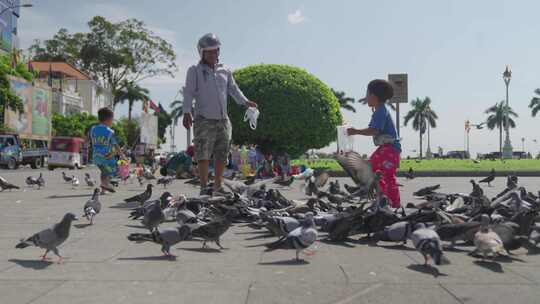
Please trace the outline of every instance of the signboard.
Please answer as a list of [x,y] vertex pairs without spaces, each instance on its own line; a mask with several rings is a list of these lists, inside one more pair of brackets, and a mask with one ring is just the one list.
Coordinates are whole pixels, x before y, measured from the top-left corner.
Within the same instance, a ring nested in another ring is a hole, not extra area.
[[143,143],[157,146],[158,130],[158,117],[154,115],[142,112],[140,119],[140,142]]
[[392,103],[408,103],[408,74],[389,74],[388,77],[388,81],[393,85],[394,89],[394,95],[392,99],[391,100]]
[[[16,27],[17,17],[19,14],[19,7],[20,1],[18,0],[0,0],[0,11],[4,11],[0,16],[0,49],[7,51],[11,51],[13,42],[13,29]],[[17,7],[14,9],[6,9],[11,7]]]
[[16,111],[7,110],[5,116],[6,125],[18,133],[21,138],[49,140],[51,132],[51,91],[45,87],[34,86],[26,80],[10,76],[8,76],[10,83],[11,89],[16,95],[20,97],[24,108],[24,113],[20,113]]

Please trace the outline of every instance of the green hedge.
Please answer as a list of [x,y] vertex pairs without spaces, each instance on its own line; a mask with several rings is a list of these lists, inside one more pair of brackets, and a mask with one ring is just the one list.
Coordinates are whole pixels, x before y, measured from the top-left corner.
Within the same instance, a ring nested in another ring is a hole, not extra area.
[[302,69],[286,65],[266,64],[260,64],[240,69],[234,72],[235,79],[247,98],[258,103],[260,112],[257,128],[254,132],[243,119],[245,108],[237,106],[234,101],[230,101],[229,114],[233,127],[233,142],[243,144],[259,144],[264,151],[280,152],[285,151],[294,157],[299,155],[310,149],[315,149],[325,147],[336,139],[336,128],[342,121],[338,101],[328,86],[314,76]]

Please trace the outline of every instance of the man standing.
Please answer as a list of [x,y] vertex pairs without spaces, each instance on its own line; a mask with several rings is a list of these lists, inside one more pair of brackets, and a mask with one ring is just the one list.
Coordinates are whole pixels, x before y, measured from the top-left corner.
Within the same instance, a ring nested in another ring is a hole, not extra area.
[[[227,112],[227,98],[229,94],[238,104],[250,107],[257,107],[256,103],[247,99],[236,84],[231,71],[219,63],[220,41],[216,35],[211,33],[203,36],[198,43],[198,51],[201,59],[198,64],[190,67],[187,72],[186,83],[183,91],[184,95],[183,112],[183,126],[188,129],[194,124],[194,135],[195,155],[198,165],[201,188],[201,194],[210,194],[212,189],[207,189],[209,161],[213,157],[215,171],[214,192],[221,192],[222,175],[229,151],[231,136],[231,125]],[[196,100],[194,107],[195,120],[193,120],[193,100]]]

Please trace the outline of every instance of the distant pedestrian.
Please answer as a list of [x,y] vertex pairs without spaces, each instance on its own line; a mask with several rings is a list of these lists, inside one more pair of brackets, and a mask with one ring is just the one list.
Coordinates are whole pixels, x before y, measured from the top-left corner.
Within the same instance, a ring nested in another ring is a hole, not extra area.
[[366,99],[373,112],[368,128],[362,129],[348,128],[348,135],[356,135],[373,136],[374,145],[379,146],[371,156],[370,161],[373,172],[381,171],[382,175],[380,182],[381,191],[389,198],[392,207],[397,208],[400,206],[400,194],[396,179],[396,174],[400,160],[401,146],[394,123],[391,116],[386,107],[386,102],[393,97],[393,89],[391,84],[384,80],[376,80],[369,82],[367,90]]

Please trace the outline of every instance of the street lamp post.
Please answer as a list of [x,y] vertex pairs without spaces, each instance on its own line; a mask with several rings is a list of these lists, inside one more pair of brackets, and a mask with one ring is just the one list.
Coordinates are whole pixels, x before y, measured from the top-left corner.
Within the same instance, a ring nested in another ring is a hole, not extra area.
[[502,157],[506,159],[511,159],[513,156],[513,148],[511,144],[510,136],[509,131],[509,92],[508,94],[509,89],[509,85],[511,78],[512,74],[509,66],[505,66],[507,67],[503,73],[503,79],[505,83],[506,87],[506,105],[504,113],[505,113],[505,141],[503,149]]

